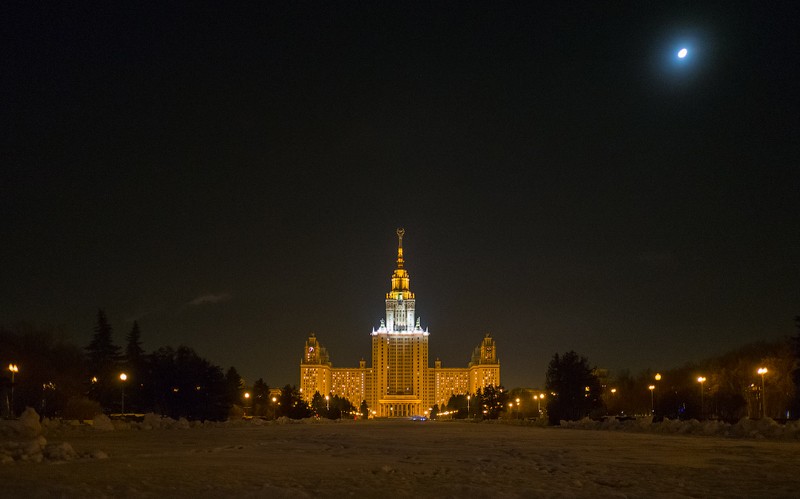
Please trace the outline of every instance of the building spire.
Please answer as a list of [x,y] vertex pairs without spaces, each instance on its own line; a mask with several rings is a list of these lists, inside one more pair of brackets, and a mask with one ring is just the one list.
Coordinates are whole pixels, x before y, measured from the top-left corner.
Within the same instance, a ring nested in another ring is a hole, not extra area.
[[397,268],[402,269],[404,264],[403,253],[402,242],[403,236],[405,232],[404,228],[398,228],[396,231],[398,238],[398,245]]

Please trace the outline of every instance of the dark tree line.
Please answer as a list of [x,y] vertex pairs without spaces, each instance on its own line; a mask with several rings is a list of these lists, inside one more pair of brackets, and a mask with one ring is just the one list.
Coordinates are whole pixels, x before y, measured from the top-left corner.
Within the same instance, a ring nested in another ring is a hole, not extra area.
[[[46,417],[91,418],[97,412],[116,413],[122,411],[123,397],[126,413],[154,412],[175,418],[222,420],[227,418],[234,406],[243,404],[244,382],[233,367],[224,374],[221,368],[200,356],[189,346],[162,347],[148,354],[142,347],[140,326],[135,322],[127,335],[124,349],[114,344],[112,328],[104,312],[99,310],[92,338],[84,351],[62,339],[63,333],[57,329],[19,325],[14,330],[0,329],[0,342],[3,346],[3,362],[16,362],[20,369],[14,384],[13,414],[30,405]],[[11,382],[4,369],[2,378],[3,410],[4,416],[10,409]],[[126,380],[120,379],[124,372]]]
[[[310,410],[318,417],[322,417],[330,419],[352,418],[357,411],[354,405],[346,398],[335,395],[328,395],[327,399],[317,391],[312,398]],[[363,404],[366,408],[366,403],[364,400]]]
[[[627,370],[619,371],[612,379],[600,380],[586,358],[570,351],[560,357],[557,353],[551,360],[546,377],[548,419],[551,424],[557,424],[561,420],[574,420],[588,417],[598,418],[604,415],[627,416],[653,415],[655,419],[667,418],[674,419],[717,419],[733,423],[744,417],[756,419],[764,416],[776,419],[797,419],[800,414],[800,316],[795,318],[797,329],[796,335],[784,340],[752,343],[713,358],[658,372],[646,370],[634,376]],[[757,370],[762,367],[768,369],[762,377]]]
[[12,362],[20,368],[15,377],[13,400],[13,413],[18,414],[27,406],[34,407],[38,412],[52,415],[66,407],[69,398],[83,396],[87,388],[85,380],[86,359],[83,350],[63,339],[66,335],[64,331],[53,327],[37,327],[27,324],[18,324],[12,328],[0,328],[0,368],[0,412],[5,418],[12,412],[11,403],[11,377],[7,367]]
[[590,416],[600,415],[605,412],[603,408],[601,385],[594,368],[590,366],[587,358],[579,355],[572,350],[562,355],[555,354],[548,367],[545,386],[550,395],[547,399],[547,413],[550,424],[558,424],[562,420],[577,420]]
[[293,419],[301,419],[309,417],[313,415],[313,413],[309,406],[303,399],[299,390],[296,386],[286,384],[281,390],[278,402],[277,413],[277,417],[287,417]]
[[[475,394],[464,394],[452,395],[446,404],[441,409],[454,413],[452,418],[457,419],[471,418],[472,419],[498,419],[501,415],[509,410],[507,404],[509,400],[508,393],[503,386],[498,386],[491,385],[481,388],[479,388]],[[440,413],[440,407],[434,407],[436,413]]]

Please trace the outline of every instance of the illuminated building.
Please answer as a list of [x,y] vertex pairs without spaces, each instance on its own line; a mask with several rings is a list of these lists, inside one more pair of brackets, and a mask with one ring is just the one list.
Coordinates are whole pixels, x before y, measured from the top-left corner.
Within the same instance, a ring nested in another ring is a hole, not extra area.
[[454,395],[476,393],[479,388],[500,384],[500,368],[494,339],[488,333],[476,347],[467,368],[443,368],[440,360],[436,360],[433,367],[429,366],[428,348],[429,330],[422,328],[416,313],[415,294],[410,290],[408,273],[405,269],[402,242],[404,230],[398,229],[397,266],[391,277],[391,291],[385,295],[386,313],[378,328],[371,332],[371,366],[362,359],[357,368],[334,368],[326,350],[312,333],[306,341],[300,368],[300,388],[304,398],[309,402],[315,393],[335,395],[349,399],[356,407],[365,399],[370,410],[378,417],[401,417],[424,413],[435,404],[442,406]]

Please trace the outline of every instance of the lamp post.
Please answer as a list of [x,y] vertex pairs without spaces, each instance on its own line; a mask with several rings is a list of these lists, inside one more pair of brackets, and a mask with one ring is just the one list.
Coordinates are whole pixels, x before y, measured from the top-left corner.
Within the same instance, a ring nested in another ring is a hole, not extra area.
[[700,390],[701,398],[701,409],[700,411],[701,419],[704,413],[704,382],[706,381],[706,377],[701,376],[697,378],[697,380],[700,384],[701,388]]
[[46,417],[46,398],[47,390],[55,391],[56,387],[53,382],[46,382],[48,383],[43,383],[42,388],[42,396],[41,413],[42,417]]
[[611,398],[609,400],[609,408],[613,409],[614,410],[614,414],[616,414],[620,411],[617,410],[616,403],[614,396],[616,394],[617,390],[616,388],[611,388],[610,390],[610,394]]
[[11,373],[11,385],[10,398],[9,415],[13,418],[15,413],[14,410],[14,393],[15,379],[15,375],[19,370],[17,364],[9,364],[8,368]]
[[247,402],[248,404],[250,397],[251,396],[249,392],[245,392],[244,395],[244,400],[245,398],[243,409],[243,417],[246,417]]
[[127,374],[123,372],[119,376],[120,381],[121,379],[121,414],[124,415],[125,413],[125,405],[124,407],[125,399],[125,393],[124,391],[125,383],[127,379]]
[[327,395],[325,396],[326,404],[326,412],[329,412],[329,395]]
[[648,388],[651,394],[651,414],[655,413],[654,412],[654,395],[655,385],[649,385]]
[[760,367],[756,372],[761,376],[762,384],[761,398],[762,412],[762,418],[766,416],[766,409],[765,404],[766,400],[765,387],[765,380],[764,376],[769,370],[765,367]]
[[517,397],[515,400],[517,408],[516,407],[517,413],[517,417],[519,420],[520,416],[520,399]]
[[468,394],[466,398],[467,398],[467,409],[468,415],[467,413],[467,418],[470,418],[470,403],[471,395]]
[[[654,376],[655,384],[654,382],[654,387],[657,386],[658,386],[658,384],[662,378],[662,376],[661,374],[657,372]],[[653,406],[652,409],[653,414],[655,414],[654,405],[655,404],[650,404]]]

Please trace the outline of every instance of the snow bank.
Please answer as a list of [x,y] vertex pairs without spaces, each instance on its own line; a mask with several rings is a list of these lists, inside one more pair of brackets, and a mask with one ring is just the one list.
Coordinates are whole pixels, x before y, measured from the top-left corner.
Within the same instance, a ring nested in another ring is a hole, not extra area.
[[[41,434],[49,427],[58,426],[45,419],[45,426],[40,423],[39,416],[34,409],[27,407],[18,420],[4,421],[0,428],[0,434],[5,438],[0,443],[0,464],[5,465],[20,461],[40,462],[47,461],[65,461],[82,458],[94,458],[98,459],[109,457],[102,451],[96,450],[84,455],[80,455],[66,442],[48,444],[47,439]],[[101,428],[104,424],[101,418],[100,423]],[[97,425],[98,418],[94,418]]]
[[92,426],[95,430],[100,431],[111,431],[115,430],[115,426],[111,421],[109,417],[103,414],[99,414],[94,417],[92,422]]
[[770,418],[764,418],[757,420],[745,418],[734,424],[714,420],[700,421],[694,419],[685,421],[665,419],[660,422],[652,422],[652,418],[620,421],[615,418],[608,418],[603,421],[597,421],[585,418],[579,421],[560,421],[560,427],[565,428],[592,430],[625,431],[653,433],[716,436],[739,438],[747,438],[794,441],[800,440],[800,420],[790,421],[783,425],[779,424]]
[[27,407],[17,420],[5,420],[0,422],[0,436],[10,438],[18,437],[27,438],[32,438],[42,433],[42,426],[39,420],[39,416],[34,409]]

